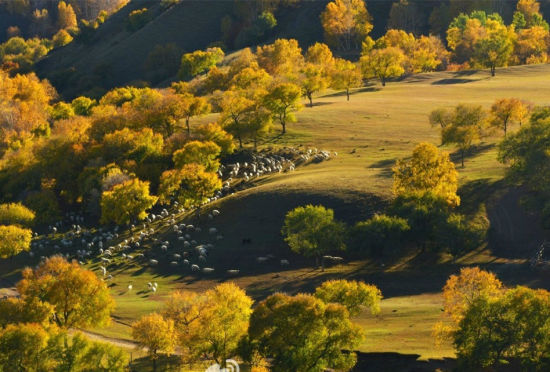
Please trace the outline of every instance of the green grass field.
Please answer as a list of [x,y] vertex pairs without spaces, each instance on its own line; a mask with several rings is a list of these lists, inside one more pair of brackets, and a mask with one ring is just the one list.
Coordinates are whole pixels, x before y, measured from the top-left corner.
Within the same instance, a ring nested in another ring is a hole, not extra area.
[[[225,237],[211,252],[208,265],[217,269],[212,275],[193,275],[181,268],[173,268],[162,263],[155,269],[123,265],[113,271],[112,293],[117,303],[113,324],[107,328],[92,330],[107,337],[131,339],[129,324],[141,315],[160,309],[164,298],[173,290],[182,289],[202,291],[230,279],[244,288],[255,299],[261,299],[276,291],[294,293],[311,290],[325,280],[333,278],[355,278],[377,285],[383,291],[382,312],[378,315],[362,314],[356,321],[365,328],[367,339],[359,349],[367,360],[378,356],[370,353],[398,353],[414,362],[418,358],[423,361],[454,357],[454,352],[450,343],[435,349],[431,333],[432,325],[441,319],[441,289],[449,275],[458,271],[461,265],[478,264],[495,271],[509,285],[521,283],[541,287],[540,278],[524,267],[529,252],[522,252],[513,257],[500,255],[488,246],[454,260],[447,257],[434,257],[411,250],[395,261],[355,261],[329,268],[324,272],[312,269],[312,262],[292,255],[279,234],[285,212],[297,206],[309,203],[322,204],[335,210],[336,217],[352,224],[381,210],[391,195],[391,168],[396,159],[408,156],[416,144],[423,141],[439,144],[439,131],[428,124],[428,113],[438,107],[450,107],[462,102],[480,104],[488,108],[495,99],[513,97],[544,105],[550,97],[550,65],[534,65],[497,70],[497,76],[492,79],[487,71],[458,73],[433,73],[414,76],[399,82],[389,83],[383,90],[377,85],[353,92],[349,103],[343,94],[329,92],[314,100],[314,106],[298,113],[298,123],[291,124],[287,135],[280,137],[277,128],[262,146],[306,146],[338,152],[338,156],[326,162],[299,167],[295,172],[269,176],[251,182],[250,187],[223,199],[208,207],[218,209],[223,213],[212,222],[202,221],[202,227],[216,226]],[[486,139],[466,157],[465,168],[458,167],[461,185],[470,192],[464,202],[466,208],[473,203],[491,205],[498,202],[497,196],[506,191],[502,183],[505,167],[496,160],[499,134]],[[269,253],[292,262],[285,270],[275,263],[262,265],[255,263],[255,258]],[[159,238],[177,245],[176,235],[158,225]],[[160,290],[154,295],[145,290],[148,281],[157,281]],[[240,269],[240,275],[232,278],[224,274],[227,269]],[[191,123],[215,121],[214,114]],[[251,245],[243,246],[240,241],[245,237],[253,239]],[[208,240],[207,234],[202,232],[201,241]],[[127,292],[128,283],[133,285],[133,291]],[[443,147],[452,154],[455,148]],[[427,362],[423,368],[433,368]]]

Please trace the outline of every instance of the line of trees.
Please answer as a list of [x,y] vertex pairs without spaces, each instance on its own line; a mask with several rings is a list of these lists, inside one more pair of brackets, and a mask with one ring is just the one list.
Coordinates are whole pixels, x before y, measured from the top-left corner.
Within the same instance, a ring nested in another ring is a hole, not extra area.
[[380,312],[379,305],[382,296],[380,290],[374,286],[355,281],[336,280],[324,282],[313,294],[298,294],[294,296],[277,293],[256,304],[252,310],[253,301],[244,291],[232,283],[221,284],[203,293],[187,291],[178,291],[171,294],[160,313],[154,313],[143,317],[132,325],[132,333],[135,340],[147,350],[154,363],[162,353],[171,354],[176,346],[181,353],[182,363],[192,365],[201,361],[210,360],[224,367],[227,359],[237,356],[252,365],[254,370],[262,371],[267,366],[272,372],[295,371],[299,372],[322,371],[332,367],[341,370],[350,370],[356,363],[355,353],[342,351],[356,348],[364,337],[363,330],[351,320],[363,310],[369,310],[373,314]]

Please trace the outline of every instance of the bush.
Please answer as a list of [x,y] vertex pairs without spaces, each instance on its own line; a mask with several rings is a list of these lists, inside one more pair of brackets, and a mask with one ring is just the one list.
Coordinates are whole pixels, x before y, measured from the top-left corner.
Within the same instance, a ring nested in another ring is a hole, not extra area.
[[150,12],[146,7],[141,9],[132,11],[128,16],[127,25],[128,30],[132,31],[136,31],[144,26],[151,20],[151,16]]
[[47,223],[55,221],[60,219],[60,210],[57,198],[52,190],[43,190],[42,191],[33,193],[28,196],[25,201],[24,204],[31,209],[36,212],[36,223]]
[[178,74],[181,79],[188,80],[200,74],[209,70],[221,62],[225,55],[222,49],[215,47],[217,48],[210,48],[205,51],[198,50],[194,52],[184,54],[181,59],[180,69]]
[[383,215],[376,215],[369,220],[357,223],[352,230],[353,247],[358,250],[369,253],[370,255],[377,256],[391,255],[397,253],[401,245],[406,232],[410,231],[410,226],[405,218]]

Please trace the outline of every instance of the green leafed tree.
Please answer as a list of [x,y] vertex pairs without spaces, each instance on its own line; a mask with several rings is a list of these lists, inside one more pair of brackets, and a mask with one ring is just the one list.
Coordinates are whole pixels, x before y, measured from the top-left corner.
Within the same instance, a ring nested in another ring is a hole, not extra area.
[[345,249],[344,236],[346,228],[344,224],[334,219],[334,211],[321,206],[308,205],[303,207],[298,207],[288,212],[285,218],[282,233],[290,247],[296,253],[301,254],[307,257],[315,257],[318,266],[321,256],[331,251],[341,250]]

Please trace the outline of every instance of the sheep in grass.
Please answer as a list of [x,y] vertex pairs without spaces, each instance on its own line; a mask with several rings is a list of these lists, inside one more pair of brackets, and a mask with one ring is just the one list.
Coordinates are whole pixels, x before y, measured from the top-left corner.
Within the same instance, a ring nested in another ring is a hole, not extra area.
[[280,261],[280,265],[283,266],[287,266],[289,265],[289,261],[285,259],[281,259]]
[[200,271],[200,267],[198,265],[194,264],[192,265],[191,266],[191,270],[195,272],[196,272]]
[[235,275],[239,274],[240,270],[236,269],[230,269],[232,270],[227,270],[227,273],[231,275]]
[[174,267],[177,266],[178,266],[178,262],[176,261],[172,261],[171,260],[170,265]]
[[213,272],[215,271],[214,268],[203,268],[202,272],[203,270],[203,274],[204,273],[208,274]]
[[267,257],[257,257],[256,260],[258,263],[264,263],[268,261],[270,259]]
[[209,233],[210,235],[214,235],[218,233],[218,232],[217,228],[213,227],[212,227],[210,228],[209,229]]
[[158,260],[152,259],[149,260],[150,265],[154,266],[158,265]]

